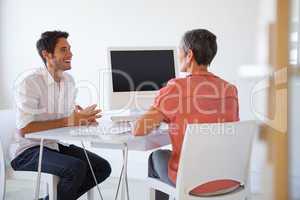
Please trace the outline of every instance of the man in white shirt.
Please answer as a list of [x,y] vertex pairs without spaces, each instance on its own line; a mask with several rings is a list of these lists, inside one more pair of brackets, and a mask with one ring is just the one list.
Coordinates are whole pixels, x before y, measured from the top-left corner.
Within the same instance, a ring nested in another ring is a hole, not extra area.
[[[38,69],[26,75],[22,80],[17,83],[15,92],[15,98],[17,106],[17,126],[18,130],[16,137],[12,146],[14,158],[11,163],[12,167],[16,170],[37,171],[39,152],[39,141],[31,139],[26,139],[23,135],[39,131],[70,126],[86,125],[98,122],[95,120],[101,116],[100,111],[95,104],[84,109],[75,104],[76,92],[75,83],[71,75],[64,72],[71,69],[71,65],[72,55],[71,48],[67,40],[69,33],[58,31],[47,31],[42,34],[36,45],[38,52],[46,66],[45,68]],[[74,145],[66,145],[53,141],[45,141],[43,156],[42,172],[53,174],[60,177],[57,190],[57,200],[71,200],[76,199],[93,187],[95,186],[94,180],[84,153],[83,149]],[[95,154],[87,152],[96,176],[98,183],[102,182],[110,175],[111,171],[110,165],[106,160]]]

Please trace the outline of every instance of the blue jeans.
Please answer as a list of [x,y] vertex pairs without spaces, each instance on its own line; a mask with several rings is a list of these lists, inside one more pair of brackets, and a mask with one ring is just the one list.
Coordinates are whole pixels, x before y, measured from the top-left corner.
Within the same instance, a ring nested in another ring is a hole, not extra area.
[[[163,182],[175,187],[175,184],[172,183],[168,176],[168,162],[170,158],[171,154],[171,151],[169,150],[158,150],[153,152],[152,152],[149,157],[148,164],[148,177],[156,178],[161,180]],[[160,191],[156,190],[155,193],[155,200],[168,200],[170,196]]]
[[[52,174],[58,176],[60,179],[57,188],[57,200],[73,200],[77,199],[82,195],[95,186],[95,183],[85,155],[83,149],[76,146],[75,145],[65,146],[59,144],[59,151],[53,150],[46,147],[43,149],[42,172]],[[35,146],[26,150],[14,159],[11,164],[14,170],[27,171],[37,171],[38,166],[39,150],[39,146]],[[111,173],[111,169],[110,165],[106,160],[95,154],[87,151],[88,156],[91,162],[96,178],[99,183],[103,182]]]

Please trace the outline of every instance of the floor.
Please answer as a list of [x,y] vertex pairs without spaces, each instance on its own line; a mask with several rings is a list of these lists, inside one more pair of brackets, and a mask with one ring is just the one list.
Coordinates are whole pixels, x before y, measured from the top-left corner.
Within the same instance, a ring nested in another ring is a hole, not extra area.
[[[23,180],[8,180],[7,185],[6,200],[29,200],[33,199],[34,195],[34,183],[33,181]],[[140,180],[130,179],[129,182],[130,199],[133,200],[148,200],[148,195],[147,188],[144,181]],[[117,178],[111,178],[104,182],[105,183],[101,185],[101,190],[104,200],[111,200],[115,199],[114,196],[117,185]],[[265,200],[262,194],[253,194],[252,196],[252,200]],[[42,188],[41,191],[42,195],[46,191],[45,188]],[[84,200],[87,198],[84,196],[79,200]],[[98,195],[96,199],[100,199]]]

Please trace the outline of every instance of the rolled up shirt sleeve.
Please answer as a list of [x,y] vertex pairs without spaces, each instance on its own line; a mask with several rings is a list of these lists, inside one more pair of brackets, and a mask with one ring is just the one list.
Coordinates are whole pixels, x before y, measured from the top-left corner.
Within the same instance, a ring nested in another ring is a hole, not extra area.
[[38,85],[38,84],[33,81],[29,79],[26,80],[26,79],[15,85],[15,92],[16,114],[16,125],[18,129],[24,128],[27,125],[31,122],[35,121],[35,116],[42,112],[42,110],[38,108],[39,102],[40,89]]

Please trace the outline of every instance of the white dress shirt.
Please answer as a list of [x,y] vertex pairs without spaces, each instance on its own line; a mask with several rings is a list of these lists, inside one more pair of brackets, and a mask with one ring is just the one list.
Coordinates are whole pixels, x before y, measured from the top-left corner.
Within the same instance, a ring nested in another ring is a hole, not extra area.
[[[16,116],[16,125],[18,129],[23,128],[31,122],[36,121],[43,121],[59,119],[70,115],[73,111],[75,107],[76,89],[74,80],[71,75],[64,72],[61,80],[59,83],[55,81],[45,67],[34,70],[16,83],[15,88]],[[12,140],[10,151],[11,159],[13,159],[27,149],[31,147],[41,145],[39,140],[24,138],[20,133],[16,132],[13,141]],[[58,150],[58,143],[55,141],[45,140],[44,143],[45,147]]]

